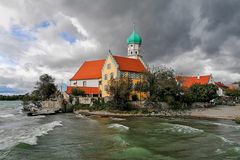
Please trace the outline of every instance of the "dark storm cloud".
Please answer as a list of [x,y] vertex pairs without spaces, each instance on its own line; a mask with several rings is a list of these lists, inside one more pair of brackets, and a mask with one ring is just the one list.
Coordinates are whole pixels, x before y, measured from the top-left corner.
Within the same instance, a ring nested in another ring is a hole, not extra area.
[[206,25],[205,30],[211,34],[211,36],[202,42],[202,48],[207,52],[210,54],[218,53],[220,48],[223,44],[229,37],[233,36],[240,37],[240,9],[239,11],[240,5],[240,1],[238,0],[232,0],[228,1],[224,0],[211,0],[209,1],[205,1],[202,3],[201,10],[201,16],[204,20],[204,18],[208,20],[208,24]]
[[[107,0],[105,1],[84,1],[80,4],[79,1],[66,1],[65,3],[69,8],[68,13],[73,15],[77,14],[87,27],[90,32],[101,42],[104,48],[102,52],[110,47],[114,51],[120,54],[126,54],[126,40],[132,30],[132,22],[136,23],[136,29],[143,38],[143,53],[147,53],[145,57],[148,62],[158,57],[162,57],[166,55],[170,55],[190,50],[194,47],[194,41],[191,40],[189,33],[193,19],[191,5],[185,5],[189,2],[184,1],[178,2],[179,1],[154,0],[148,2],[141,0],[138,1],[128,0],[119,1]],[[73,10],[78,12],[72,12]]]
[[[82,1],[80,4],[79,1],[65,1],[65,5],[69,7],[68,13],[73,15],[77,14],[80,20],[82,20],[89,30],[98,40],[102,45],[99,51],[100,53],[106,52],[109,47],[116,53],[126,55],[126,40],[132,29],[132,22],[136,22],[136,29],[143,38],[142,52],[146,61],[149,63],[158,59],[159,63],[164,62],[170,62],[173,57],[180,56],[184,53],[193,51],[197,47],[204,52],[198,54],[205,54],[205,59],[212,58],[212,68],[219,68],[219,61],[221,66],[222,70],[227,70],[235,72],[240,69],[240,65],[238,65],[239,57],[239,47],[231,48],[230,55],[226,56],[221,56],[222,49],[226,42],[232,37],[236,37],[237,41],[240,37],[240,1],[236,0],[227,1],[225,0],[205,0],[201,1],[195,0],[169,0],[157,0],[145,1],[141,0],[137,1],[130,0],[130,1],[125,0],[121,1],[107,0],[103,1]],[[226,67],[221,65],[225,62],[235,61]],[[196,36],[191,35],[196,33],[195,29],[198,29],[200,33]],[[195,62],[200,63],[201,61],[196,56]],[[216,61],[214,56],[219,56]],[[72,9],[78,12],[72,12]]]
[[[143,37],[142,50],[142,54],[146,62],[151,65],[169,65],[179,73],[186,74],[214,74],[218,80],[223,80],[227,82],[239,80],[240,74],[240,0],[133,0],[65,0],[51,1],[47,0],[37,1],[13,1],[9,0],[0,2],[0,6],[6,6],[6,16],[0,18],[0,56],[15,60],[18,67],[18,71],[11,71],[5,67],[9,64],[0,64],[3,69],[0,72],[3,75],[10,75],[6,77],[13,80],[7,84],[5,80],[0,80],[0,85],[10,85],[18,87],[23,83],[26,89],[31,86],[40,73],[48,73],[56,75],[59,79],[63,77],[67,81],[85,60],[97,59],[106,57],[109,49],[115,54],[127,55],[127,38],[131,33],[133,29],[133,23],[135,23],[136,31]],[[14,24],[23,26],[25,30],[32,31],[31,28],[44,21],[50,21],[54,23],[43,29],[39,29],[33,34],[38,38],[33,42],[24,42],[14,39],[7,29],[7,21],[11,22],[14,18]],[[67,33],[71,35],[76,39],[72,45],[59,36],[60,33]],[[80,25],[84,31],[79,31],[78,25]],[[10,17],[8,21],[3,20],[6,17]],[[14,77],[15,73],[19,78]],[[73,23],[72,19],[77,20]]]

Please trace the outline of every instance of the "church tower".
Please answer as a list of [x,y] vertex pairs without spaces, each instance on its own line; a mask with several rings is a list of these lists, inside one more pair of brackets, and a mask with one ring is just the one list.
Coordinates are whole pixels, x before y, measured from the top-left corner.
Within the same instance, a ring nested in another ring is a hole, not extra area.
[[128,46],[128,57],[131,58],[136,58],[136,59],[140,57],[141,57],[140,50],[141,52],[140,48],[141,49],[142,38],[136,33],[135,28],[134,28],[132,33],[131,34],[128,38],[127,40]]

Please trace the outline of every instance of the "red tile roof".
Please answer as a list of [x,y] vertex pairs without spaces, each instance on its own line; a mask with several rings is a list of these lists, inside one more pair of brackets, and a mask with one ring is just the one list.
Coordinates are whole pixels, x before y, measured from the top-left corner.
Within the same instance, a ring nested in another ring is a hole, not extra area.
[[97,94],[95,95],[99,94],[100,91],[98,87],[81,87],[67,86],[66,94],[67,92],[67,94],[71,94],[72,93],[72,89],[74,88],[78,88],[84,91],[86,95],[87,94]]
[[104,64],[105,60],[97,60],[93,61],[86,61],[84,62],[76,73],[70,80],[75,80],[92,79],[97,79],[101,78],[102,73],[101,72],[102,69]]
[[208,84],[210,80],[211,76],[212,75],[205,75],[203,76],[178,76],[177,75],[176,80],[181,83],[182,87],[184,87],[188,88],[195,84]]
[[224,84],[225,83],[219,82],[214,82],[216,86],[221,87],[219,88],[225,89],[229,87]]
[[129,58],[128,57],[116,56],[115,55],[113,56],[119,66],[119,70],[123,71],[136,72],[144,72],[146,69],[143,64],[139,59]]

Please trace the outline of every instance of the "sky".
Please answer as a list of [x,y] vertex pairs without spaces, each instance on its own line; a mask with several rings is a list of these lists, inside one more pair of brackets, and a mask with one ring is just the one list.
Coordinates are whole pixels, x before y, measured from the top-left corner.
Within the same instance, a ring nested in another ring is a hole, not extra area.
[[132,31],[134,22],[136,30],[143,40],[141,52],[144,60],[149,66],[165,66],[173,68],[177,74],[194,75],[212,74],[215,81],[221,81],[225,83],[240,81],[240,0],[234,0],[120,0],[43,0],[39,1],[33,0],[0,0],[0,94],[23,94],[32,90],[40,75],[46,73],[52,75],[56,80],[57,84],[65,83],[67,85],[70,79],[84,61],[102,58],[106,58],[109,48],[113,54],[127,56],[127,44],[126,40]]

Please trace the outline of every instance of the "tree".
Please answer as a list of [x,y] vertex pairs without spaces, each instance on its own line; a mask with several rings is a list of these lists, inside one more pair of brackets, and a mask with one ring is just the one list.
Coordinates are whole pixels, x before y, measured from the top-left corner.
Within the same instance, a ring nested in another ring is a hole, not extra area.
[[35,89],[32,93],[32,96],[37,98],[36,99],[40,98],[38,99],[44,100],[48,99],[56,93],[57,89],[56,85],[54,83],[55,79],[49,75],[48,74],[44,74],[39,77],[39,81],[36,84]]
[[131,79],[126,78],[122,78],[118,80],[113,79],[111,80],[109,86],[108,91],[113,100],[112,100],[114,105],[118,108],[116,109],[124,110],[126,106],[127,108],[127,103],[129,99],[130,94],[132,90],[132,83]]
[[175,79],[174,70],[166,68],[167,67],[153,67],[152,69],[148,71],[143,74],[143,80],[140,82],[136,84],[135,90],[143,92],[147,92],[149,94],[149,98],[148,101],[153,103],[157,103],[163,101],[164,101],[171,104],[174,101],[178,100],[181,92],[181,90]]
[[227,89],[225,93],[227,96],[236,97],[240,97],[240,90],[238,89]]
[[196,84],[192,85],[189,89],[190,95],[191,95],[194,102],[209,102],[209,101],[218,97],[217,92],[218,88],[213,84]]

